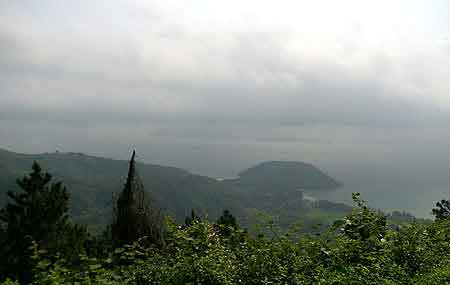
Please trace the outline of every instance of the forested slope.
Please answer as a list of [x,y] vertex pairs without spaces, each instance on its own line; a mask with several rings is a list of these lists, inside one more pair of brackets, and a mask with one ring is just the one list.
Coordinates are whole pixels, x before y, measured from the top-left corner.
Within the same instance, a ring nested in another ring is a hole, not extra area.
[[[294,220],[311,209],[314,205],[303,200],[303,194],[297,189],[324,189],[328,192],[340,184],[313,166],[299,162],[266,162],[244,171],[239,179],[219,181],[209,177],[193,174],[178,168],[150,164],[138,163],[137,169],[146,189],[162,210],[180,221],[194,208],[200,215],[207,215],[212,219],[217,218],[223,209],[228,209],[238,217],[243,224],[247,224],[254,211],[258,210]],[[0,191],[17,190],[16,180],[28,172],[33,161],[37,161],[45,170],[51,173],[56,181],[63,181],[71,195],[71,214],[77,222],[92,225],[105,225],[110,218],[114,193],[118,193],[123,187],[128,166],[126,161],[103,158],[77,153],[68,153],[22,154],[0,150]],[[7,195],[1,194],[0,203],[5,203]],[[345,214],[341,210],[338,215]]]

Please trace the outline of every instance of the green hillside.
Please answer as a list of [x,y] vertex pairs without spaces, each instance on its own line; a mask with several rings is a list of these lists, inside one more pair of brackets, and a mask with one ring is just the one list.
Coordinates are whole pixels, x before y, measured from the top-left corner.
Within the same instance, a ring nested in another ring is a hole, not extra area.
[[[311,165],[298,162],[269,162],[260,164],[241,173],[240,179],[219,181],[215,179],[190,173],[178,168],[149,164],[138,164],[137,169],[146,189],[164,212],[173,216],[181,222],[192,208],[202,215],[207,215],[212,219],[218,217],[223,209],[229,209],[245,224],[252,220],[252,213],[257,210],[283,217],[287,221],[295,220],[300,215],[320,207],[320,205],[303,200],[303,193],[297,188],[314,189],[331,189],[340,185],[339,183]],[[0,149],[0,192],[17,189],[14,180],[29,172],[32,162],[36,161],[57,180],[63,181],[71,195],[71,213],[77,222],[93,225],[103,225],[110,221],[113,195],[121,190],[127,173],[128,162],[124,161],[91,156],[79,153],[49,153],[32,155],[15,153]],[[1,194],[0,203],[5,203],[7,195]],[[343,211],[334,211],[341,215]]]

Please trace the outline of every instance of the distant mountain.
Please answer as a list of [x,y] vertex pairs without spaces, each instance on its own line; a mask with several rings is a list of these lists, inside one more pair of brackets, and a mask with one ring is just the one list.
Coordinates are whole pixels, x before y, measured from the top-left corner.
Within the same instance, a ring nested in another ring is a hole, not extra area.
[[239,173],[239,183],[245,185],[249,185],[267,187],[273,188],[275,190],[310,189],[333,189],[341,186],[341,183],[335,180],[314,166],[313,165],[301,162],[289,161],[267,161],[259,164]]
[[[339,186],[338,182],[311,165],[299,162],[265,162],[242,172],[238,179],[221,181],[208,177],[192,174],[179,168],[149,164],[137,163],[137,169],[146,189],[154,199],[156,204],[166,213],[170,214],[181,222],[193,207],[199,213],[214,219],[218,217],[223,209],[229,209],[245,224],[254,209],[262,210],[271,214],[282,215],[288,212],[291,217],[318,207],[303,199],[303,193],[297,189],[332,189]],[[4,204],[7,197],[4,193],[9,190],[17,190],[15,180],[30,172],[32,162],[37,161],[44,170],[52,174],[55,181],[62,181],[71,195],[71,213],[78,222],[94,225],[103,225],[110,221],[113,196],[121,191],[126,177],[128,162],[75,153],[20,154],[0,149],[0,204]],[[288,201],[289,207],[285,206]]]

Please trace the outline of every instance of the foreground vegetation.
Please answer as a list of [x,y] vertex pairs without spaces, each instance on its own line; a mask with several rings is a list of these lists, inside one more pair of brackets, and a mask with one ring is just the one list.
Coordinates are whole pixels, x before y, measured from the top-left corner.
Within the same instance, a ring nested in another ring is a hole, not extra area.
[[[85,228],[72,224],[67,217],[68,196],[60,183],[50,184],[50,176],[41,172],[37,163],[30,175],[18,182],[25,193],[9,193],[14,202],[7,205],[0,213],[0,238],[2,259],[0,263],[1,284],[31,283],[36,284],[303,284],[450,284],[450,234],[449,203],[441,200],[433,210],[436,220],[428,224],[413,222],[400,225],[388,223],[385,215],[368,207],[356,192],[353,196],[355,206],[353,211],[343,219],[335,221],[326,231],[315,234],[306,234],[293,226],[288,231],[282,230],[269,218],[259,224],[250,234],[240,228],[232,214],[227,211],[214,223],[196,216],[194,210],[182,226],[169,218],[163,222],[147,204],[134,209],[133,202],[125,197],[132,197],[134,184],[140,186],[133,178],[133,165],[131,161],[127,182],[117,204],[116,215],[111,225],[102,236],[90,237]],[[133,220],[141,221],[133,226]]]

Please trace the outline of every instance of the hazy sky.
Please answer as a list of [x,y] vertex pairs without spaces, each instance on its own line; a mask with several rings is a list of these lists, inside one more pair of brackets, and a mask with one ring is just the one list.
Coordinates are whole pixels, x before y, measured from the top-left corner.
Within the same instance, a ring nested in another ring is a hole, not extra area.
[[136,147],[143,161],[173,165],[210,175],[230,175],[258,161],[270,159],[309,161],[334,171],[344,167],[366,166],[433,170],[450,164],[450,1],[440,1],[297,1],[105,1],[28,1],[0,0],[0,147],[20,152],[74,151],[126,159],[132,147]]

